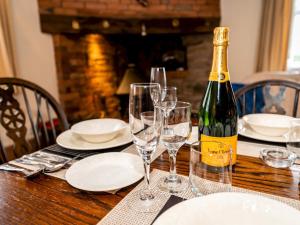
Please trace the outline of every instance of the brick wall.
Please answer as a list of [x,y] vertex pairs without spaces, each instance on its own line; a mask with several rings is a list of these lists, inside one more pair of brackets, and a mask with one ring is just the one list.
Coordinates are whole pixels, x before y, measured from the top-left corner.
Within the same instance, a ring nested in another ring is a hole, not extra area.
[[[109,37],[101,34],[91,34],[81,33],[78,30],[70,32],[66,30],[65,32],[53,33],[60,99],[71,123],[90,118],[105,117],[120,117],[120,101],[116,96],[116,90],[121,78],[115,64],[117,48],[110,42]],[[149,0],[149,7],[142,7],[136,0],[39,0],[40,15],[49,15],[54,16],[59,15],[75,17],[78,16],[82,17],[89,16],[105,18],[138,19],[177,18],[220,18],[219,0]],[[188,70],[181,72],[171,72],[167,74],[169,85],[177,86],[179,91],[179,99],[191,102],[194,110],[197,110],[207,83],[207,78],[210,70],[212,47],[212,32],[208,33],[206,28],[206,33],[189,35],[178,33],[177,35],[182,39],[187,50],[187,62]],[[52,24],[55,26],[62,26],[59,22]]]
[[125,18],[129,17],[140,18],[152,18],[173,17],[177,18],[184,17],[220,17],[220,5],[219,0],[148,0],[150,6],[146,7],[141,6],[136,0],[38,0],[40,12],[42,14],[50,14],[79,16],[97,16],[102,17]]
[[71,123],[85,119],[104,117],[119,117],[119,101],[115,94],[117,86],[116,85],[116,78],[113,66],[113,58],[112,60],[113,49],[103,36],[91,34],[89,35],[55,35],[54,40],[56,60],[58,79],[60,98],[67,116]]

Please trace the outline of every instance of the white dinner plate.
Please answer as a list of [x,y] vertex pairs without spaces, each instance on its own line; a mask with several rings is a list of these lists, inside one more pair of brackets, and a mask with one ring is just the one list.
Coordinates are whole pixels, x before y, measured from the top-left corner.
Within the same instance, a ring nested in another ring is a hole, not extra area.
[[238,131],[239,135],[241,135],[250,138],[265,141],[280,143],[284,143],[286,142],[286,138],[283,136],[266,136],[256,132],[249,127],[242,119],[239,119],[238,124]]
[[182,202],[170,208],[155,221],[153,225],[230,225],[299,225],[300,217],[300,211],[297,210],[283,203],[257,195],[241,193],[235,193],[218,193],[195,198]]
[[143,176],[143,166],[142,159],[138,156],[133,154],[121,152],[113,152],[109,153],[103,153],[91,156],[81,160],[73,164],[67,171],[65,177],[68,183],[72,186],[81,190],[97,192],[104,191],[110,191],[119,189],[130,185],[140,180]]
[[129,126],[125,131],[118,135],[113,139],[107,142],[98,143],[94,143],[88,142],[83,139],[78,135],[74,134],[71,130],[68,130],[62,133],[57,137],[56,142],[56,143],[62,147],[75,150],[98,150],[116,147],[124,145],[130,143],[132,140],[131,134],[129,128]]

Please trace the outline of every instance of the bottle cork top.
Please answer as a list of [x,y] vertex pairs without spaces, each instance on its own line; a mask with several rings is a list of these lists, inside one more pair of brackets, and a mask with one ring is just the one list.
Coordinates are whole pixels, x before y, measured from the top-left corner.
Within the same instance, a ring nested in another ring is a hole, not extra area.
[[214,35],[213,44],[216,45],[228,45],[229,39],[229,28],[227,27],[216,27],[214,30]]

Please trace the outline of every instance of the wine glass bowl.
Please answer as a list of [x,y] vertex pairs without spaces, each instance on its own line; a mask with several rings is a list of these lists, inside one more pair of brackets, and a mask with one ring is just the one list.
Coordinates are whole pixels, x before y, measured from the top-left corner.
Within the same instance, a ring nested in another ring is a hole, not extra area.
[[154,104],[156,107],[160,102],[161,94],[161,90],[167,86],[166,74],[165,69],[164,67],[152,67],[151,70],[150,79],[150,83],[155,83],[159,84],[161,89],[160,89],[158,93],[157,90],[152,90],[151,96]]
[[164,67],[152,67],[151,70],[150,79],[150,83],[156,83],[160,84],[160,87],[163,88],[167,86],[166,72]]
[[169,113],[175,108],[177,101],[177,88],[175,87],[163,87],[161,91],[161,99],[160,108],[163,110],[165,118],[166,117],[168,117]]

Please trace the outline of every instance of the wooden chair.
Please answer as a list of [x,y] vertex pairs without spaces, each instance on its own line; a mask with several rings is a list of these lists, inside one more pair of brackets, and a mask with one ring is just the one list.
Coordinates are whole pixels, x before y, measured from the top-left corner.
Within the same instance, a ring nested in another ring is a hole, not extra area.
[[239,113],[239,117],[250,113],[268,113],[285,114],[289,114],[294,117],[297,117],[299,99],[300,83],[290,81],[286,80],[262,80],[245,86],[239,89],[235,93],[235,95],[237,102]]
[[69,128],[66,116],[60,105],[58,103],[46,90],[31,82],[22,79],[14,78],[0,78],[0,157],[0,161],[4,162],[34,151],[54,143],[58,133],[63,131]]

